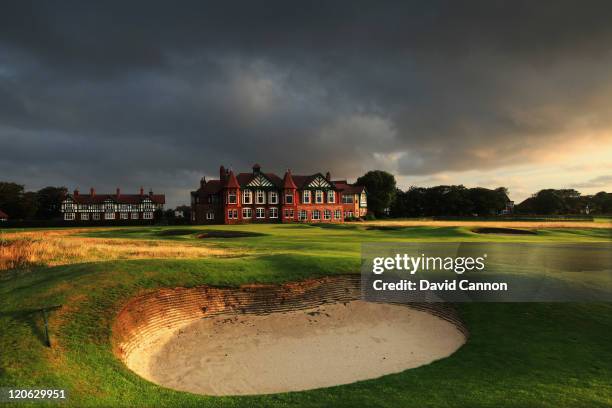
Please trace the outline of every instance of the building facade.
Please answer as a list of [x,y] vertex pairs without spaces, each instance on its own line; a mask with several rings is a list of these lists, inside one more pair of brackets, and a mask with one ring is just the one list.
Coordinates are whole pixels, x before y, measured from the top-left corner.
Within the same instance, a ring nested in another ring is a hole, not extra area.
[[307,222],[340,223],[349,218],[366,216],[367,211],[367,193],[363,187],[348,184],[346,180],[332,181],[329,172],[324,175],[317,173],[310,175],[294,175],[288,169],[282,178],[275,174],[262,172],[260,166],[256,163],[250,173],[241,173],[237,175],[221,166],[218,179],[208,181],[202,177],[199,189],[191,193],[192,221],[197,224],[278,223]]
[[115,194],[97,194],[92,187],[89,194],[80,194],[78,189],[74,190],[73,194],[68,194],[61,203],[61,210],[64,221],[71,222],[83,222],[94,223],[101,222],[152,222],[154,219],[154,214],[156,210],[163,210],[165,202],[165,195],[161,194],[155,194],[151,191],[146,195],[141,187],[139,194],[122,194],[119,188]]

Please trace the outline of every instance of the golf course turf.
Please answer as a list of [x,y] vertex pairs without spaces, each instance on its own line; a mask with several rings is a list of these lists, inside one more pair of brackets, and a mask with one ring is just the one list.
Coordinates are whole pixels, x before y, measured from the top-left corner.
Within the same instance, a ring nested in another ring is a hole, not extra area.
[[[456,306],[470,333],[468,342],[450,357],[414,369],[352,384],[301,392],[257,396],[217,397],[198,395],[166,389],[145,380],[128,369],[113,353],[111,341],[113,323],[121,308],[132,298],[160,288],[191,287],[202,285],[233,287],[255,283],[282,283],[326,276],[359,273],[361,242],[522,242],[531,243],[612,242],[609,228],[540,228],[533,234],[477,234],[467,227],[408,226],[390,229],[369,229],[366,223],[342,225],[254,225],[195,227],[125,227],[65,231],[66,239],[139,241],[146,245],[180,245],[215,248],[210,256],[130,259],[130,255],[118,255],[118,259],[82,262],[71,260],[49,266],[41,263],[0,273],[0,385],[24,388],[67,388],[69,395],[68,406],[202,406],[227,407],[258,406],[357,407],[607,407],[612,405],[612,303],[467,303]],[[49,325],[52,347],[46,347],[40,308],[60,304],[64,306],[50,313]],[[9,241],[15,232],[5,230],[3,239]],[[198,238],[208,231],[215,231],[205,239]]]

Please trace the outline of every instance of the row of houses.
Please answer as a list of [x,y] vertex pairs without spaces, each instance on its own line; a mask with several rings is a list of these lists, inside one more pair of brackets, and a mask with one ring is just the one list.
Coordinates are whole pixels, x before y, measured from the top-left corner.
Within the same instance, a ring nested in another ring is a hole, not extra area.
[[[197,190],[191,192],[191,222],[197,224],[279,223],[319,222],[324,223],[341,223],[348,219],[364,217],[367,213],[367,190],[362,186],[348,183],[347,180],[332,180],[330,173],[316,173],[308,175],[294,175],[288,169],[281,178],[273,173],[266,173],[261,170],[261,166],[255,164],[250,172],[237,174],[221,165],[218,179],[207,180],[203,177]],[[141,187],[139,194],[123,194],[118,188],[115,194],[97,194],[93,187],[88,194],[81,194],[78,189],[71,194],[67,194],[61,205],[63,221],[79,223],[153,222],[156,211],[163,210],[165,202],[165,194],[154,194],[151,190],[147,195]]]

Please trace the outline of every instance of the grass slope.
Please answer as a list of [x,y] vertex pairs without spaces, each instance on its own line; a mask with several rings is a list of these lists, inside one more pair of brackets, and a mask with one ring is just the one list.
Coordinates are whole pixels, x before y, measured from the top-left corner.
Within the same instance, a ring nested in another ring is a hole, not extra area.
[[[460,310],[471,333],[468,343],[452,356],[423,367],[354,384],[305,392],[249,397],[208,397],[172,391],[147,382],[131,372],[112,354],[109,339],[113,318],[126,300],[135,295],[154,288],[207,284],[229,286],[252,282],[281,282],[317,276],[359,271],[360,242],[489,241],[518,242],[593,242],[610,240],[609,230],[540,230],[533,236],[496,236],[476,234],[465,228],[414,227],[389,230],[369,229],[367,225],[335,226],[304,226],[263,225],[257,226],[170,228],[121,228],[80,232],[88,237],[109,239],[162,240],[233,249],[236,255],[228,258],[115,260],[50,267],[40,267],[18,273],[0,282],[0,386],[68,388],[71,406],[188,406],[241,407],[245,406],[368,407],[604,407],[612,404],[612,304],[461,304]],[[54,348],[44,347],[41,317],[30,310],[57,303],[65,306],[52,314],[50,324]],[[262,236],[232,238],[196,238],[205,230],[217,230],[257,232]]]

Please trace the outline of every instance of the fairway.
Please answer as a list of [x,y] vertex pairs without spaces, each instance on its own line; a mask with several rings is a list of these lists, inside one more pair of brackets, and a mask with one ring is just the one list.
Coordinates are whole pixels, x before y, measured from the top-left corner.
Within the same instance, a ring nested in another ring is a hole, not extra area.
[[[159,372],[139,375],[127,367],[117,352],[117,317],[132,300],[166,291],[184,291],[205,286],[229,289],[286,284],[308,280],[359,274],[362,243],[446,242],[517,243],[538,245],[612,242],[611,229],[570,223],[574,227],[560,227],[557,223],[482,225],[440,222],[423,225],[360,222],[343,225],[264,225],[94,228],[43,230],[3,230],[0,260],[0,386],[67,388],[70,398],[63,406],[201,406],[222,407],[255,406],[288,407],[369,406],[392,407],[552,407],[567,406],[606,407],[612,405],[612,305],[608,303],[468,303],[454,305],[470,336],[462,346],[414,364],[400,361],[390,369],[349,378],[339,374],[338,387],[329,382],[271,389],[263,395],[215,396],[209,394],[253,394],[258,392],[236,392],[229,382],[233,370],[218,372],[198,394],[170,389],[195,390],[189,387],[160,386]],[[319,339],[302,346],[288,338],[286,343],[269,342],[269,333],[287,330],[289,314],[282,319],[259,322],[271,331],[261,333],[263,355],[273,359],[275,347],[309,347],[314,350],[326,341]],[[160,355],[168,357],[172,347],[199,352],[190,339],[216,321],[198,320],[180,342],[170,344]],[[62,308],[49,313],[50,348],[46,347],[42,318],[37,308],[62,304]],[[220,329],[218,342],[237,347],[239,333],[230,327]],[[530,233],[478,233],[476,228],[519,228]],[[345,344],[353,344],[362,334],[340,328]],[[308,333],[309,315],[302,314],[294,319],[302,333]],[[298,365],[284,367],[286,377],[300,378]],[[247,367],[235,377],[256,375],[257,367]],[[587,284],[602,286],[606,284],[589,275]],[[248,348],[233,349],[243,361]],[[401,354],[401,338],[398,343],[388,349]],[[239,315],[247,323],[262,317]],[[257,380],[269,385],[277,382],[263,376]],[[342,357],[341,350],[330,346],[325,349]],[[250,333],[244,339],[255,338],[257,333]],[[305,366],[305,373],[318,367]],[[180,371],[186,366],[176,365],[174,369]]]

